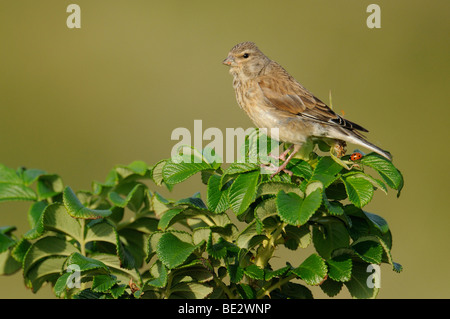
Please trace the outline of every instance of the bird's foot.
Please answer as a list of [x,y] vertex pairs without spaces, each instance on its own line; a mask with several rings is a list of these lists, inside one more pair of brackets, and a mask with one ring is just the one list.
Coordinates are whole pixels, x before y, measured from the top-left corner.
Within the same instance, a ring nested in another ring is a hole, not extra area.
[[265,164],[261,164],[261,167],[265,170],[272,172],[273,172],[270,177],[271,178],[278,174],[282,171],[292,177],[293,173],[289,170],[285,168],[287,166],[283,164],[282,166],[277,166],[272,163],[271,163],[267,165]]
[[283,162],[286,161],[287,158],[285,157],[288,155],[289,151],[291,151],[293,149],[294,145],[291,145],[290,147],[286,149],[283,153],[277,156],[272,154],[271,152],[269,155],[270,157],[276,160],[282,160]]

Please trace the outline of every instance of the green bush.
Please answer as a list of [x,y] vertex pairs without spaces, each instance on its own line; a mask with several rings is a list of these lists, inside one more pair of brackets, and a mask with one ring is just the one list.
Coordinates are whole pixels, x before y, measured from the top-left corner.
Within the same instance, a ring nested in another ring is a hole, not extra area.
[[[7,275],[22,270],[25,285],[35,293],[47,282],[51,283],[56,297],[68,298],[312,298],[311,286],[319,286],[329,296],[337,295],[344,285],[355,299],[376,297],[379,289],[367,284],[369,264],[389,263],[397,273],[402,267],[391,258],[392,234],[385,219],[362,209],[372,200],[375,190],[386,192],[390,188],[400,192],[403,185],[402,175],[392,163],[373,153],[366,155],[349,170],[329,156],[320,156],[315,153],[307,160],[293,159],[288,166],[293,175],[282,173],[272,178],[261,171],[261,159],[249,161],[258,151],[257,144],[248,139],[244,155],[246,162],[235,162],[225,168],[208,153],[181,154],[179,159],[165,159],[152,166],[140,161],[117,166],[108,174],[105,182],[93,182],[91,191],[74,191],[63,183],[59,176],[36,169],[12,169],[0,164],[0,201],[27,200],[33,202],[27,214],[30,230],[20,237],[14,236],[15,226],[0,227],[0,274]],[[196,174],[206,186],[206,201],[202,200],[199,193],[181,200],[166,199],[148,186],[171,188]],[[289,262],[284,260],[280,268],[273,267],[275,249],[283,246],[292,251],[299,251]],[[310,246],[315,250],[312,254],[301,251]],[[183,157],[191,162],[178,162]]]

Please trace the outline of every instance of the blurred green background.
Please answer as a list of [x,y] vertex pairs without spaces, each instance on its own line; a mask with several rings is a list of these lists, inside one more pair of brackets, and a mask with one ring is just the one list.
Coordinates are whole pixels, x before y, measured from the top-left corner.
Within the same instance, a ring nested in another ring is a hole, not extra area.
[[[39,168],[62,176],[64,182],[75,190],[90,189],[92,180],[104,181],[112,166],[144,159],[149,165],[169,156],[175,141],[171,141],[171,131],[179,126],[192,130],[195,118],[203,120],[203,128],[251,127],[252,123],[237,105],[227,68],[221,64],[231,47],[242,41],[254,41],[268,56],[281,64],[300,82],[322,100],[327,101],[331,89],[334,109],[370,130],[369,140],[393,152],[395,165],[404,173],[406,185],[399,200],[392,191],[386,196],[378,191],[367,210],[381,215],[388,221],[394,237],[393,257],[405,267],[401,274],[394,273],[388,265],[382,265],[380,298],[450,298],[448,275],[450,214],[447,204],[449,171],[444,165],[449,154],[446,142],[449,137],[449,67],[450,1],[309,0],[297,1],[122,1],[1,0],[0,5],[0,163],[13,167]],[[20,272],[10,277],[0,277],[0,298],[54,298],[48,285],[35,295],[25,288]],[[29,230],[26,215],[29,203],[0,203],[0,225],[17,225],[19,235]],[[198,176],[175,187],[170,197],[189,196],[202,188]],[[73,2],[81,6],[81,29],[68,29],[66,7]],[[381,6],[381,29],[368,29],[366,8],[371,2]],[[312,292],[319,298],[325,297],[318,288]]]

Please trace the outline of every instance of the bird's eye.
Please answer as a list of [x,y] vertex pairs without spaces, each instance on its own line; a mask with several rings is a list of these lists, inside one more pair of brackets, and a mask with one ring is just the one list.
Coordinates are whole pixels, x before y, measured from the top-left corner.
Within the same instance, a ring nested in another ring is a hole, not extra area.
[[248,53],[244,53],[243,55],[243,59],[244,57],[245,59],[249,57],[249,54]]

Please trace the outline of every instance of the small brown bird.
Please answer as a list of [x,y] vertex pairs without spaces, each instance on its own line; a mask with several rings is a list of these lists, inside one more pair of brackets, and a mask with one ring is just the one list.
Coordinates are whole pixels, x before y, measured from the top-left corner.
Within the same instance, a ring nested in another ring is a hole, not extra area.
[[365,140],[359,131],[368,132],[365,128],[341,117],[307,90],[298,82],[280,65],[263,54],[253,42],[242,42],[233,47],[223,63],[230,67],[230,73],[233,77],[233,84],[238,104],[247,114],[257,127],[270,129],[275,128],[279,129],[278,141],[293,144],[279,158],[284,160],[288,152],[293,148],[292,152],[282,165],[278,167],[274,175],[285,169],[287,164],[300,149],[304,145],[318,139],[322,139],[330,145],[339,157],[344,155],[346,142],[357,144],[375,152],[392,161],[391,154]]

